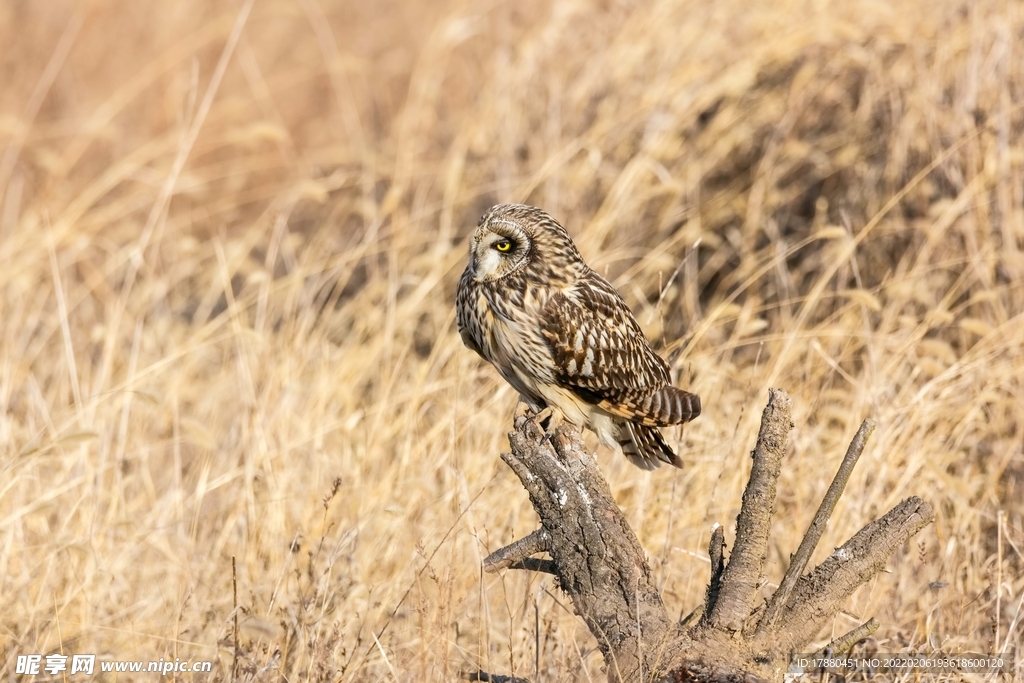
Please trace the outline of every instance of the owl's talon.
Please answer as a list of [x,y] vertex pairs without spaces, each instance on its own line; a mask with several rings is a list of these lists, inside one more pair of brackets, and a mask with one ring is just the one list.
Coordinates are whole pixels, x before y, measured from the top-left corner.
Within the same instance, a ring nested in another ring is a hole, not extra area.
[[513,424],[516,429],[520,429],[524,421],[530,418],[532,412],[528,403],[520,399],[516,405],[513,416]]
[[557,410],[549,406],[534,415],[532,419],[545,433],[547,439],[564,423],[564,416],[561,411]]
[[532,419],[539,427],[545,428],[545,423],[553,414],[553,409],[549,406],[534,414]]

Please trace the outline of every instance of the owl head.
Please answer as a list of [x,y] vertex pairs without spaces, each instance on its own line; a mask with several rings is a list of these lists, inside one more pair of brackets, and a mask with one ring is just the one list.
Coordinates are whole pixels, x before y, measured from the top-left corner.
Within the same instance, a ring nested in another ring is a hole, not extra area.
[[586,267],[575,246],[565,229],[547,213],[535,207],[518,204],[500,204],[489,209],[481,218],[471,240],[469,270],[476,281],[495,281],[523,271],[529,266],[543,267],[547,275],[554,271],[566,276],[572,274],[576,266]]

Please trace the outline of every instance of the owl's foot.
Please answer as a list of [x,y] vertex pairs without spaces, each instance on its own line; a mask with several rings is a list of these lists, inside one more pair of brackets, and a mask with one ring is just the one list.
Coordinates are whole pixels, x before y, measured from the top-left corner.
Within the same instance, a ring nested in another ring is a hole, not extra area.
[[537,425],[541,427],[545,432],[548,439],[564,422],[564,416],[562,412],[555,408],[549,406],[534,415],[533,419]]
[[514,426],[518,429],[524,420],[531,418],[535,410],[524,400],[520,399],[517,403],[514,411],[513,420]]

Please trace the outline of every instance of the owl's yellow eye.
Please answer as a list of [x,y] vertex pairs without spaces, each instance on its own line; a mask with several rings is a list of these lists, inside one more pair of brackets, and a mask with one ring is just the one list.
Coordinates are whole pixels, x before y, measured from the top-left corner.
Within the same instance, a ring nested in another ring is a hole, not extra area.
[[501,239],[493,244],[494,248],[498,251],[504,253],[511,251],[513,244],[511,240],[507,239]]

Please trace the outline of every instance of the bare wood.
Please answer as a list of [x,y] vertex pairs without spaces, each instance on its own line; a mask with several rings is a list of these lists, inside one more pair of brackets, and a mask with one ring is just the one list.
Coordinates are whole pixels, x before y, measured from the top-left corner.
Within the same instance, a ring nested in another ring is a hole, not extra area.
[[724,528],[717,524],[712,532],[708,550],[711,567],[711,575],[707,589],[703,614],[705,618],[711,613],[717,601],[720,589],[722,574],[725,566],[724,559]]
[[765,647],[780,651],[794,651],[812,638],[828,620],[832,618],[855,589],[881,571],[895,550],[935,518],[930,505],[916,496],[903,501],[881,518],[869,523],[811,572],[799,580],[776,628],[763,633],[755,640]]
[[739,631],[743,629],[761,578],[775,502],[776,487],[791,425],[790,399],[784,391],[773,389],[763,415],[756,446],[752,454],[753,464],[749,482],[744,492],[741,510],[737,518],[736,538],[733,552],[723,573],[717,600],[707,619],[707,625],[731,631]]
[[681,619],[678,625],[679,629],[684,630],[697,623],[704,613],[705,609],[704,605],[700,605],[682,619]]
[[866,622],[840,637],[835,639],[819,652],[819,654],[832,653],[844,653],[848,651],[858,642],[870,636],[877,631],[880,625],[876,618],[871,618]]
[[474,681],[478,681],[490,683],[531,683],[528,679],[510,676],[491,674],[482,670],[472,672],[462,672],[460,676],[463,680]]
[[[780,612],[752,634],[747,626],[758,621],[763,605],[751,605],[761,576],[778,479],[790,424],[790,400],[783,391],[772,391],[762,419],[749,482],[743,497],[733,556],[727,563],[723,529],[716,527],[709,542],[711,576],[702,617],[699,609],[683,623],[672,624],[654,584],[644,552],[615,502],[593,456],[585,447],[578,431],[566,424],[545,435],[534,417],[518,417],[515,431],[509,435],[512,451],[501,456],[524,485],[540,520],[540,530],[491,554],[485,562],[489,572],[508,567],[552,572],[597,641],[611,683],[662,681],[666,683],[756,683],[781,679],[791,653],[803,649],[836,613],[855,588],[881,570],[894,550],[933,518],[930,506],[913,497],[865,527],[809,574],[799,577],[807,563],[799,549],[790,568],[798,578],[788,595],[776,592]],[[805,539],[808,557],[819,537],[817,520],[831,513],[872,425],[866,423],[856,437]],[[866,636],[878,624],[872,620],[838,640],[838,645]],[[533,557],[546,550],[552,559]]]
[[867,419],[862,424],[851,442],[840,466],[797,550],[780,584],[769,600],[766,610],[757,627],[757,633],[761,633],[776,623],[798,580],[802,575],[848,482],[854,468],[862,453],[867,442],[874,430],[875,424],[873,420]]
[[549,574],[557,576],[557,569],[553,560],[539,558],[527,557],[510,565],[510,569],[518,569]]
[[659,680],[658,683],[768,683],[767,679],[751,672],[738,669],[725,668],[717,664],[713,664],[701,659],[694,659],[686,662],[674,670],[667,676]]
[[570,596],[575,609],[596,637],[610,674],[617,680],[636,681],[665,671],[666,646],[676,634],[651,576],[650,568],[640,545],[611,496],[610,489],[600,473],[593,455],[586,449],[578,431],[567,423],[547,437],[534,420],[521,420],[518,430],[509,434],[511,452],[501,455],[527,490],[549,540],[547,544],[561,588]]
[[490,554],[484,560],[483,567],[486,572],[493,573],[513,566],[534,555],[548,550],[550,536],[543,528],[534,531],[529,535],[501,548]]

